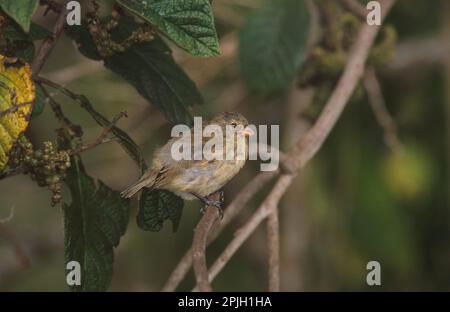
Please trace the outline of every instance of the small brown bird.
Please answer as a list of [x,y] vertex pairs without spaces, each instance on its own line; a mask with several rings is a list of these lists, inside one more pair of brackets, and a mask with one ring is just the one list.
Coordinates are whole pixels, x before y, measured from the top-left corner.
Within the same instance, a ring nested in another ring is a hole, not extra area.
[[[233,126],[233,131],[246,137],[254,134],[253,130],[249,128],[247,119],[239,113],[233,112],[226,112],[219,115],[203,125],[203,129],[208,125],[217,125],[222,129],[223,137],[223,160],[215,159],[209,160],[205,159],[197,160],[174,160],[171,152],[172,146],[179,138],[173,138],[156,151],[151,167],[142,176],[138,181],[130,186],[121,193],[122,197],[129,198],[133,196],[140,191],[144,187],[152,189],[164,189],[172,192],[186,200],[191,200],[197,198],[207,205],[213,205],[217,207],[221,213],[221,201],[214,201],[206,198],[211,194],[219,190],[238,173],[245,163],[248,153],[248,143],[246,138],[240,141],[235,139],[233,143],[227,144],[226,136],[226,125]],[[241,151],[245,151],[245,157],[229,160],[226,159],[226,152],[233,148],[235,156],[237,150]],[[192,155],[194,155],[194,126],[191,130],[191,139]],[[211,140],[211,137],[205,137],[202,130],[202,140],[201,144],[202,152],[205,141]]]

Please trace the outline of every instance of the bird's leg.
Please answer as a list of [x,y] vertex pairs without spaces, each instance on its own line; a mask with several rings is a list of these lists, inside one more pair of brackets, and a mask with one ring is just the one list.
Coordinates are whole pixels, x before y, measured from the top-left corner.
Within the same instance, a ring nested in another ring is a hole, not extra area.
[[200,211],[203,215],[206,211],[206,207],[209,206],[213,206],[217,208],[219,212],[220,219],[223,219],[223,212],[222,205],[224,201],[224,192],[221,190],[219,193],[219,200],[214,200],[207,197],[209,196],[204,197],[199,195],[195,193],[190,193],[193,195],[203,202],[205,205],[205,207],[202,207]]

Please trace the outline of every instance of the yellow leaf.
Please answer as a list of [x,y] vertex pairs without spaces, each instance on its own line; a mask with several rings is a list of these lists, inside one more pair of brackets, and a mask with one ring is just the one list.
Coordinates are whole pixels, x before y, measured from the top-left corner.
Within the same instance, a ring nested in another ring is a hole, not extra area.
[[31,70],[28,64],[21,62],[14,58],[10,58],[0,55],[0,171],[3,170],[8,161],[10,151],[13,145],[21,133],[27,128],[30,115],[35,96],[35,91],[31,76]]

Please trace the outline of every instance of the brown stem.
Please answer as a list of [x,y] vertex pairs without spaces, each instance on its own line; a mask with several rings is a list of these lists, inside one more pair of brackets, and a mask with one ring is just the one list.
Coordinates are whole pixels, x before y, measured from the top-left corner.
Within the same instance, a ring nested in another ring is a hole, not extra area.
[[76,155],[85,151],[93,148],[103,143],[105,143],[105,140],[112,129],[117,123],[120,119],[127,116],[126,112],[123,111],[121,112],[115,116],[109,125],[103,128],[102,132],[100,134],[94,141],[84,144],[73,150],[69,153],[71,156]]
[[[214,241],[224,229],[246,205],[250,199],[280,172],[278,171],[272,171],[270,172],[261,172],[248,183],[236,196],[230,204],[226,207],[224,217],[213,230],[210,237],[207,242],[207,246]],[[175,291],[178,286],[188,272],[192,265],[192,248],[190,248],[180,260],[162,289],[165,292]]]
[[393,118],[387,109],[385,100],[382,92],[381,87],[375,72],[374,68],[368,68],[364,77],[364,85],[368,95],[370,105],[374,113],[376,119],[379,124],[384,132],[384,140],[387,146],[393,150],[397,150],[401,149],[401,144],[397,132],[397,127],[395,122]]
[[267,223],[267,227],[268,265],[268,269],[269,291],[274,292],[280,291],[280,247],[279,226],[278,209],[273,209],[268,218]]
[[52,36],[46,39],[42,44],[31,65],[32,73],[33,71],[33,76],[37,76],[41,70],[52,50],[58,39],[62,33],[66,22],[67,10],[66,6],[67,0],[65,0],[62,5],[61,11],[58,15],[57,19],[52,32]]
[[[206,206],[206,211],[195,229],[192,247],[192,257],[193,265],[196,281],[199,291],[206,292],[211,292],[212,289],[208,279],[208,270],[206,260],[206,247],[208,234],[219,217],[218,209],[213,206]],[[207,197],[210,199],[216,201],[220,200],[220,194],[217,192]]]
[[364,20],[366,20],[368,11],[356,0],[341,0],[342,5],[349,11],[353,13],[355,15],[359,17]]
[[293,177],[292,175],[282,175],[278,180],[270,193],[258,209],[246,224],[238,230],[236,232],[234,238],[231,242],[217,259],[211,267],[209,274],[209,280],[212,281],[227,263],[239,248],[254,231],[257,227],[275,208],[281,197],[292,181]]
[[40,0],[40,5],[42,5],[47,6],[46,15],[47,11],[53,11],[57,13],[60,13],[63,7],[61,4],[52,0]]
[[41,85],[40,86],[44,94],[46,100],[49,104],[55,116],[59,121],[61,125],[71,130],[75,136],[80,137],[83,135],[82,130],[80,126],[76,125],[73,123],[65,116],[61,107],[54,99],[53,97],[48,91],[42,84],[43,83],[36,82]]

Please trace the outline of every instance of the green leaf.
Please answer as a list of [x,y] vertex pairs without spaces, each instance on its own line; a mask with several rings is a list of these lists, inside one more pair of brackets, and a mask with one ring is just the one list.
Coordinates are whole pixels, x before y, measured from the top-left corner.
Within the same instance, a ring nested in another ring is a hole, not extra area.
[[32,110],[31,117],[34,118],[38,116],[43,112],[45,105],[45,99],[46,99],[44,91],[42,90],[42,86],[39,84],[35,84],[35,92],[36,96],[35,97],[35,101]]
[[123,53],[117,54],[105,60],[105,66],[112,71],[118,74],[134,86],[141,95],[159,108],[172,123],[192,124],[192,118],[189,111],[189,107],[194,105],[203,103],[203,100],[195,85],[183,71],[175,62],[170,53],[169,49],[160,38],[155,38],[152,42],[134,47]]
[[144,189],[142,192],[139,205],[139,211],[137,217],[137,223],[140,228],[147,231],[160,231],[165,220],[170,220],[172,223],[174,233],[178,228],[182,212],[184,202],[181,198],[166,190],[154,190]]
[[220,51],[217,34],[215,29],[214,18],[209,0],[163,0],[116,0],[121,6],[154,25],[158,30],[162,32],[176,44],[190,53],[197,56],[212,56],[219,55]]
[[240,62],[242,75],[249,89],[255,92],[267,95],[282,91],[292,82],[299,67],[304,60],[309,23],[308,13],[304,1],[296,0],[272,0],[265,6],[251,13],[246,20],[240,33]]
[[2,0],[0,3],[0,8],[15,21],[16,21],[25,32],[29,32],[30,26],[31,18],[37,7],[40,0]]
[[30,28],[29,34],[30,38],[34,41],[37,40],[43,40],[51,37],[52,35],[52,33],[50,31],[36,23],[32,22]]
[[66,182],[71,192],[72,201],[70,205],[63,204],[65,232],[65,256],[66,262],[73,261],[78,261],[82,269],[80,286],[74,286],[71,290],[80,291],[105,291],[109,286],[112,276],[114,255],[113,250],[119,243],[121,236],[125,233],[129,217],[129,202],[121,198],[119,193],[112,190],[100,181],[96,181],[86,174],[80,158],[77,156],[72,158],[71,167],[68,171]]
[[[150,42],[136,44],[124,52],[115,54],[103,61],[106,67],[122,77],[136,88],[139,93],[150,102],[158,107],[172,123],[182,123],[191,125],[192,119],[189,111],[191,106],[203,103],[202,97],[194,83],[175,62],[168,46],[157,36]],[[96,60],[102,59],[96,49],[88,30],[82,26],[68,28],[66,33],[76,41],[81,52],[87,57]],[[115,41],[120,42],[127,38],[139,25],[130,19],[122,18],[117,31],[113,32],[112,36]]]
[[66,25],[64,29],[67,36],[68,36],[75,41],[80,52],[82,54],[86,57],[93,60],[97,60],[98,61],[103,59],[98,52],[90,34],[88,30],[85,25],[86,21],[83,21],[81,26],[74,25],[70,26]]

